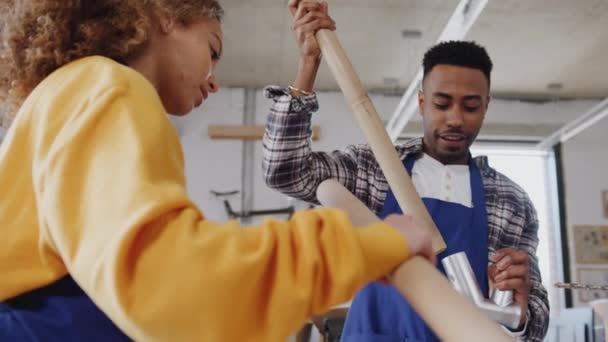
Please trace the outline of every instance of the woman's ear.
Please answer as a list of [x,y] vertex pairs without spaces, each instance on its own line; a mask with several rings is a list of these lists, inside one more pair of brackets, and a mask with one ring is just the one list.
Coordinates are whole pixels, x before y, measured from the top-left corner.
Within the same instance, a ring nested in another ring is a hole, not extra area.
[[161,21],[161,32],[164,34],[168,34],[172,31],[174,26],[174,22],[173,20],[169,18],[169,19]]
[[156,14],[157,19],[158,17],[159,28],[160,32],[164,34],[169,34],[173,29],[175,25],[175,22],[173,18],[167,13],[158,11]]

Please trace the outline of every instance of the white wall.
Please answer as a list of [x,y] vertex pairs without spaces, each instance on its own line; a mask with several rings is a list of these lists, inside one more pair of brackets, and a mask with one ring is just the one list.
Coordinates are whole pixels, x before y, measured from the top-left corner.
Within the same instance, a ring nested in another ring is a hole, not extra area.
[[[203,107],[199,108],[185,118],[174,118],[174,122],[180,134],[185,157],[187,184],[189,194],[200,207],[208,219],[225,221],[227,217],[220,201],[210,194],[210,190],[222,191],[241,190],[243,142],[234,140],[210,140],[207,135],[207,126],[211,124],[237,124],[243,121],[244,99],[244,89],[222,89],[219,93],[210,97]],[[236,210],[240,209],[240,197],[236,196],[231,202]]]
[[[608,190],[608,151],[607,146],[608,120],[605,119],[567,142],[563,146],[563,165],[566,201],[566,209],[569,240],[571,276],[573,281],[578,281],[578,271],[579,267],[601,269],[605,270],[605,278],[608,278],[608,265],[593,265],[577,264],[575,258],[575,247],[573,237],[573,225],[608,225],[608,219],[603,216],[601,197],[602,190]],[[573,297],[578,304],[578,291]]]
[[528,102],[513,100],[493,99],[490,103],[487,115],[486,123],[500,123],[533,125],[550,124],[562,125],[569,122],[587,111],[600,102],[595,100],[575,100],[551,102]]

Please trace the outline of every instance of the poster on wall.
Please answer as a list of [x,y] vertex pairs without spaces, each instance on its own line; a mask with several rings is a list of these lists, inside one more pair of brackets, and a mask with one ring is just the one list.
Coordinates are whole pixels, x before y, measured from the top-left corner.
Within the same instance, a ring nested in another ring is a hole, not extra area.
[[580,264],[604,264],[608,265],[608,226],[582,225],[573,226],[576,258],[576,262]]
[[603,210],[604,218],[608,219],[608,190],[604,190],[602,193],[602,206]]
[[[578,273],[578,283],[588,285],[594,285],[603,286],[608,285],[608,269],[579,268]],[[592,300],[600,299],[604,298],[608,298],[608,291],[594,290],[578,290],[579,302],[586,303]]]

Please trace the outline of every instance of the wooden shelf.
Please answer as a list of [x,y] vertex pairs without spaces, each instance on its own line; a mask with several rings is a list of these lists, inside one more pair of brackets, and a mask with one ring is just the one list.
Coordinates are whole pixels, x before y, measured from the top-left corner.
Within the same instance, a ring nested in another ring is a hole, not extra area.
[[[208,125],[208,136],[212,139],[225,139],[248,140],[261,140],[264,134],[265,128],[264,126],[255,126],[233,125]],[[320,137],[320,126],[313,126],[312,131],[312,139],[317,141]]]

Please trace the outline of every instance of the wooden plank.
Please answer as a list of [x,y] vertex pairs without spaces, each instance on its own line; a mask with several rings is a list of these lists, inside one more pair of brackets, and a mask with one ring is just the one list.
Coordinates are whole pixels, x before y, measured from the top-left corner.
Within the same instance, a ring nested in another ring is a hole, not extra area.
[[[228,125],[227,125],[208,125],[208,135],[210,139],[226,139],[249,140],[260,140],[263,138],[265,127],[261,126]],[[313,126],[312,131],[312,139],[316,141],[320,138],[320,126]]]

